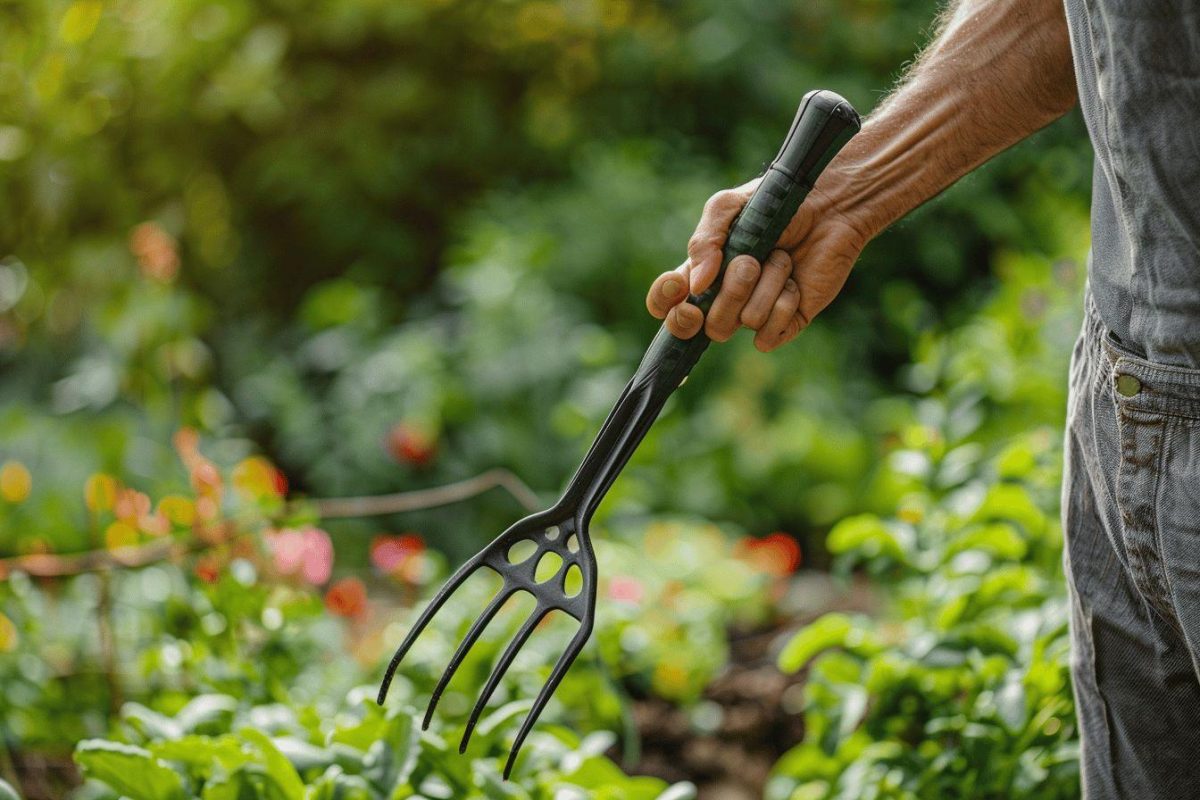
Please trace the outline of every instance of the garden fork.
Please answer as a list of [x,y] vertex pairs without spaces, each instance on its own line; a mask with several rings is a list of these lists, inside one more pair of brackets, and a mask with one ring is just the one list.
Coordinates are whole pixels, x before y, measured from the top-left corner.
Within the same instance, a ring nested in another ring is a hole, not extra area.
[[[423,629],[468,577],[486,568],[499,575],[504,583],[467,632],[434,689],[422,726],[427,729],[439,699],[466,655],[505,602],[522,591],[532,596],[537,604],[498,659],[470,715],[459,748],[464,753],[479,718],[506,671],[540,622],[554,611],[562,611],[579,622],[579,627],[553,668],[515,737],[503,774],[507,780],[525,738],[593,630],[598,567],[587,527],[599,504],[659,414],[668,398],[682,383],[711,341],[702,332],[688,341],[674,337],[664,325],[653,340],[632,379],[627,384],[565,492],[551,508],[519,520],[456,571],[417,618],[389,664],[377,698],[382,706],[397,667]],[[836,93],[822,90],[805,95],[782,147],[730,229],[718,278],[703,294],[688,299],[707,313],[719,289],[724,272],[731,258],[747,253],[763,263],[825,166],[859,128],[859,117],[850,104]],[[554,563],[539,571],[543,559]]]

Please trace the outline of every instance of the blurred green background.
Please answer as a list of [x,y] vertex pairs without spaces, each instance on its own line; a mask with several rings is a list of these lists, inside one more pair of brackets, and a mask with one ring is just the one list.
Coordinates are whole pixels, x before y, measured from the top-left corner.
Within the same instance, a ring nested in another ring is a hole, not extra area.
[[[504,467],[548,501],[571,473],[656,327],[641,301],[650,279],[678,262],[706,197],[756,175],[773,151],[806,90],[831,87],[868,113],[928,36],[938,4],[932,0],[556,0],[173,0],[7,0],[0,5],[0,557],[78,553],[156,541],[152,524],[115,529],[97,518],[106,480],[151,498],[216,499],[218,517],[256,533],[317,522],[312,500],[429,488]],[[597,522],[617,542],[668,514],[720,525],[751,542],[779,530],[800,544],[806,567],[895,576],[897,553],[862,531],[826,547],[830,527],[868,513],[914,525],[942,502],[968,527],[977,523],[954,492],[976,481],[1041,480],[1038,522],[1021,529],[1044,545],[986,551],[1037,568],[1039,597],[1058,598],[1052,469],[1065,400],[1065,360],[1078,318],[1091,153],[1076,113],[981,168],[871,244],[841,298],[794,345],[764,357],[744,338],[711,350],[618,481]],[[491,492],[454,506],[323,522],[337,549],[333,579],[369,573],[374,537],[417,531],[433,556],[421,583],[476,550],[522,512],[508,493]],[[86,630],[48,657],[28,603],[40,591],[55,604],[97,588],[70,578],[27,585],[16,561],[4,568],[0,649],[47,661],[66,683],[77,660],[108,646]],[[222,473],[261,455],[280,472],[286,496],[237,502],[205,488],[176,433],[183,428]],[[112,681],[89,684],[99,716],[63,739],[105,733],[115,707]],[[863,796],[802,761],[803,786],[816,774],[830,792],[777,797]],[[406,606],[413,598],[395,582],[371,586],[371,601]],[[8,697],[9,710],[51,708],[67,698]],[[184,595],[206,581],[186,557],[177,577]],[[7,720],[10,751],[39,737]],[[158,589],[122,600],[153,615]],[[181,541],[192,526],[160,509]],[[775,591],[775,626],[793,618]],[[224,576],[237,557],[224,551],[212,567]],[[925,580],[939,564],[904,562]],[[1013,664],[1028,667],[1029,650],[1012,645]],[[149,621],[129,641],[160,638]],[[922,615],[902,604],[899,620]]]

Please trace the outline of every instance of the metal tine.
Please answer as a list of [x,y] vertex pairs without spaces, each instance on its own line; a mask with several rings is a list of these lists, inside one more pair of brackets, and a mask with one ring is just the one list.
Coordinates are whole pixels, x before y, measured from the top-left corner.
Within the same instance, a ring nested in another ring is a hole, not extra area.
[[385,673],[377,698],[377,704],[383,705],[395,673],[404,656],[435,614],[439,611],[449,598],[483,562],[483,552],[463,564],[439,590],[420,615],[393,656]]
[[469,740],[481,714],[505,673],[511,665],[520,649],[530,637],[534,629],[555,608],[539,606],[527,619],[498,659],[473,709],[462,738],[459,749],[460,754],[466,751]]
[[582,650],[590,634],[590,626],[584,626],[579,630],[555,665],[547,682],[538,694],[515,739],[502,776],[507,780],[513,768],[521,746],[542,711],[575,659]]
[[428,729],[436,707],[445,689],[469,651],[504,603],[518,591],[518,587],[508,585],[507,580],[505,586],[500,590],[473,624],[455,652],[442,676],[433,691],[422,725],[423,730]]

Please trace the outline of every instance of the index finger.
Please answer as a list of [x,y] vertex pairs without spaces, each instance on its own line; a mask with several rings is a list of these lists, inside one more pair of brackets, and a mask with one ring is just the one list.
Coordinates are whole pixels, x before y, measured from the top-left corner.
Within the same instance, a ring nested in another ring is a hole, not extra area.
[[723,248],[727,239],[729,228],[748,200],[759,181],[755,180],[736,188],[715,193],[706,203],[701,218],[688,244],[688,256],[692,266],[690,291],[698,295],[708,288],[716,277],[721,264]]

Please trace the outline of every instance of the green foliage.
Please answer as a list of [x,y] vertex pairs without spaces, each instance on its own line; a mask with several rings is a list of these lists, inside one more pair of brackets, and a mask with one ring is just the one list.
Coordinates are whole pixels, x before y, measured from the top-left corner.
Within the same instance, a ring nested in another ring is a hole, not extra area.
[[[179,489],[165,433],[184,422],[219,440],[221,464],[260,450],[282,465],[298,490],[321,495],[436,483],[506,464],[541,491],[559,487],[654,327],[638,309],[651,276],[677,262],[704,198],[758,170],[804,88],[828,84],[867,109],[915,50],[939,4],[827,0],[795,6],[749,0],[664,3],[455,0],[387,6],[363,1],[271,9],[252,2],[22,1],[0,23],[8,47],[0,57],[0,163],[0,360],[7,378],[0,390],[0,453],[34,468],[32,494],[15,509],[0,503],[0,552],[84,550],[86,522],[74,488],[94,471],[105,470],[156,496]],[[863,256],[862,275],[789,359],[765,362],[743,343],[713,354],[631,468],[640,480],[619,489],[613,503],[668,512],[683,507],[755,530],[820,528],[859,508],[877,430],[859,425],[865,407],[908,356],[908,342],[944,318],[961,321],[991,284],[995,255],[1003,245],[1056,252],[1060,207],[1085,199],[1089,164],[1081,124],[1075,118],[1006,155],[882,239]],[[419,527],[459,558],[512,518],[512,505],[497,499],[388,524]],[[432,463],[395,463],[384,443],[400,422],[420,429],[438,445]],[[662,470],[657,453],[682,456]]]
[[[1024,274],[963,330],[924,343],[912,376],[929,380],[911,423],[899,431],[889,462],[892,482],[905,487],[892,516],[865,514],[845,518],[831,529],[827,544],[840,570],[865,569],[888,588],[888,610],[878,618],[837,613],[826,615],[796,634],[778,656],[785,671],[808,670],[805,698],[806,738],[777,763],[767,796],[784,800],[953,797],[996,799],[1018,796],[1053,799],[1078,797],[1078,757],[1068,670],[1068,610],[1061,570],[1061,535],[1057,514],[1061,456],[1057,431],[1063,411],[1061,388],[1048,389],[1063,375],[1066,349],[1053,346],[1077,313],[1075,290],[1058,286],[1046,263],[1012,261]],[[995,423],[1009,414],[1054,424],[1016,433]],[[1038,313],[1013,314],[1014,304]]]
[[342,707],[249,706],[231,697],[213,697],[210,702],[235,710],[218,725],[198,725],[187,713],[164,719],[160,729],[148,730],[140,721],[144,710],[127,706],[122,713],[125,742],[89,739],[78,744],[74,757],[88,778],[132,800],[259,798],[263,800],[397,800],[424,797],[544,799],[574,797],[601,800],[690,800],[696,793],[689,784],[668,785],[653,778],[627,777],[603,755],[613,741],[607,734],[594,734],[582,739],[561,726],[545,726],[533,733],[515,768],[512,782],[503,781],[499,772],[509,742],[505,733],[527,713],[528,702],[504,704],[481,721],[473,737],[472,758],[460,757],[448,743],[457,742],[463,726],[435,727],[423,733],[408,709],[381,710],[363,690],[355,690]]
[[[927,31],[937,0],[582,2],[443,0],[263,4],[242,0],[16,0],[0,25],[0,372],[0,559],[170,544],[184,551],[220,532],[211,561],[189,554],[143,569],[47,580],[0,573],[0,718],[10,745],[48,751],[107,734],[119,705],[123,743],[92,739],[77,750],[82,768],[131,798],[130,759],[170,792],[216,798],[304,797],[505,796],[686,797],[687,790],[627,778],[599,754],[610,742],[566,730],[629,727],[628,693],[691,704],[727,661],[729,628],[770,620],[782,580],[699,518],[758,535],[781,529],[799,537],[813,565],[860,570],[893,587],[884,617],[829,616],[800,633],[781,656],[789,670],[810,664],[809,739],[780,764],[772,792],[795,798],[999,793],[1069,795],[1069,735],[1053,510],[1054,448],[1079,270],[1044,254],[1082,254],[1089,159],[1079,118],[1052,127],[929,204],[868,248],[846,294],[789,351],[764,359],[743,340],[713,350],[646,440],[596,520],[605,575],[597,640],[563,685],[526,757],[527,790],[497,782],[494,739],[472,760],[446,753],[438,735],[414,737],[407,715],[321,705],[378,670],[420,594],[453,563],[505,528],[520,511],[500,492],[457,507],[330,525],[339,574],[370,575],[359,588],[389,625],[332,601],[353,623],[331,619],[311,584],[280,570],[270,542],[279,530],[315,522],[303,496],[362,495],[440,484],[503,465],[548,497],[571,472],[656,326],[639,309],[650,278],[677,263],[705,197],[751,176],[771,153],[800,93],[818,84],[842,91],[866,112]],[[471,586],[406,664],[394,697],[419,706],[489,587]],[[556,622],[498,690],[494,736],[543,678],[565,631]],[[521,608],[512,608],[465,661],[438,714],[456,727]],[[405,577],[369,571],[369,536],[415,529],[435,545]],[[285,472],[289,490],[213,489],[201,464],[227,476],[262,452]],[[206,459],[182,464],[169,438],[183,426],[199,431]]]

